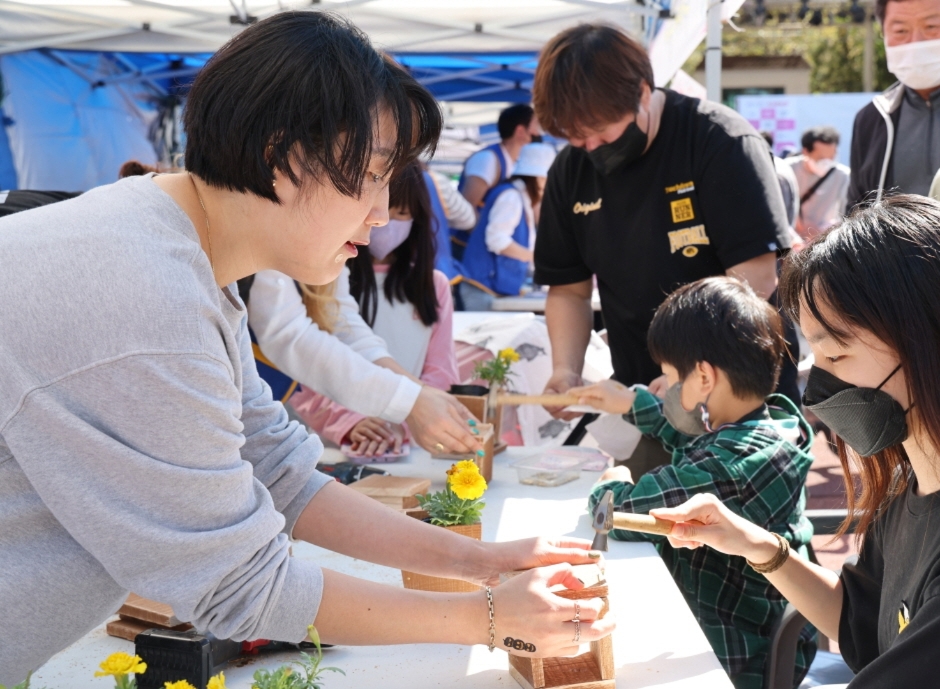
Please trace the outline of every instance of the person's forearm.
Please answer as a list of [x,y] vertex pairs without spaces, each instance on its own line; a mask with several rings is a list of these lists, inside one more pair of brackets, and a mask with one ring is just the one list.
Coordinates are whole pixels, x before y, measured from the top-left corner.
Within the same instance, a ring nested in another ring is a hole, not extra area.
[[552,348],[553,368],[555,372],[566,371],[579,375],[583,369],[585,352],[588,346],[593,325],[593,313],[591,303],[592,284],[590,280],[572,285],[556,286],[550,287],[546,303],[545,317]]
[[[335,481],[323,487],[310,502],[299,517],[293,531],[293,537],[351,557],[394,568],[412,571],[432,576],[472,579],[483,571],[491,552],[484,544],[402,514]],[[493,562],[492,571],[498,571],[498,565]]]
[[513,240],[506,248],[499,252],[501,255],[521,261],[531,263],[533,259],[533,252],[530,250],[523,247]]
[[[829,638],[838,639],[843,596],[841,579],[835,573],[812,563],[792,553],[785,564],[775,572],[765,575],[769,582],[813,624]],[[766,539],[746,557],[752,561],[762,563],[772,559],[777,549],[777,540],[765,531]]]
[[757,295],[764,299],[770,299],[777,287],[776,257],[775,253],[767,253],[731,267],[726,270],[727,275],[741,280],[747,283]]
[[391,357],[383,357],[372,362],[377,365],[392,371],[398,374],[406,377],[419,384],[423,384],[421,380],[407,371]]
[[322,642],[347,645],[381,645],[413,643],[487,644],[489,626],[487,601],[483,593],[432,593],[408,590],[359,579],[328,570],[323,570],[324,582],[322,601],[314,623]]

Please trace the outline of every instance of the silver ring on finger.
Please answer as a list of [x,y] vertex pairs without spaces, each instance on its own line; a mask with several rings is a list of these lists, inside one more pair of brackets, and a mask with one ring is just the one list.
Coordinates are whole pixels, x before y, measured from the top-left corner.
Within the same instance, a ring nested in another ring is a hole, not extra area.
[[581,634],[580,623],[580,619],[575,619],[574,622],[576,627],[574,639],[571,641],[577,645],[580,641]]
[[573,620],[573,621],[578,622],[580,621],[580,617],[581,611],[580,605],[576,600],[575,602],[575,616]]

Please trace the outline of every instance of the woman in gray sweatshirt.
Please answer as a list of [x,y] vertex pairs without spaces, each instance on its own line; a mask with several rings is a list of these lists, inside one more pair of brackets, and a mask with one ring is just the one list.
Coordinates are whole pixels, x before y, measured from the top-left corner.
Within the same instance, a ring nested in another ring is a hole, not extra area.
[[[60,203],[0,220],[0,612],[0,683],[13,684],[115,612],[129,591],[170,604],[178,617],[222,638],[301,641],[313,622],[324,641],[345,644],[444,642],[474,644],[510,636],[535,645],[539,656],[572,653],[574,604],[548,593],[550,584],[580,585],[566,564],[591,561],[585,542],[540,539],[503,543],[479,543],[395,513],[316,472],[322,443],[288,419],[255,372],[243,306],[231,283],[258,270],[276,269],[303,283],[327,284],[388,215],[388,175],[437,141],[442,117],[431,96],[395,63],[377,54],[363,34],[339,18],[317,12],[284,13],[253,25],[230,41],[210,60],[192,87],[185,115],[187,173],[130,178]],[[494,602],[479,594],[431,594],[365,582],[288,556],[291,538],[392,567],[486,583],[499,572],[546,565],[493,590]],[[455,410],[453,423],[429,422],[428,437],[450,447],[467,448],[472,438]],[[613,620],[594,621],[601,601],[580,601],[581,642],[609,634]]]

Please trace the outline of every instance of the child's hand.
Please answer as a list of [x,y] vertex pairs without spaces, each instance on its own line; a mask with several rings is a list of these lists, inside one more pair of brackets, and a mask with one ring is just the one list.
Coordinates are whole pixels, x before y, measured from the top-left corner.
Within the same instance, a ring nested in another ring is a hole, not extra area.
[[589,405],[597,409],[614,414],[625,414],[631,410],[635,397],[635,393],[624,385],[613,380],[605,380],[590,386],[572,388],[568,390],[568,394],[578,395],[580,404]]
[[623,465],[619,465],[607,469],[602,473],[598,481],[598,483],[608,481],[615,480],[626,483],[633,483],[632,474],[629,468]]
[[352,451],[363,456],[375,456],[383,454],[390,450],[396,453],[400,452],[404,436],[403,427],[377,418],[364,418],[351,429],[349,436]]

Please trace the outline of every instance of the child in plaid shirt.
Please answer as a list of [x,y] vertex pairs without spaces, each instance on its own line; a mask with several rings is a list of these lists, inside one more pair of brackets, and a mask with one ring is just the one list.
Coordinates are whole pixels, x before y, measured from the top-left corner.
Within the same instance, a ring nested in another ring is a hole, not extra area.
[[[805,505],[805,481],[812,459],[809,453],[812,430],[789,399],[773,394],[785,351],[779,315],[745,284],[732,278],[711,277],[683,286],[670,295],[655,313],[648,335],[649,352],[662,369],[668,388],[662,400],[641,385],[630,388],[611,380],[569,391],[586,403],[609,413],[618,413],[672,453],[671,463],[653,469],[634,482],[628,467],[616,466],[603,474],[589,501],[592,509],[607,490],[612,490],[617,511],[647,514],[651,509],[678,506],[697,493],[714,493],[730,510],[788,539],[793,549],[804,552],[813,528],[802,513]],[[673,549],[663,536],[616,530],[609,535],[620,540],[649,540],[655,544],[736,689],[762,689],[771,628],[787,603],[763,576],[750,569],[744,558],[728,556],[713,549]],[[795,685],[800,682],[815,654],[814,630],[807,625],[799,640]]]

